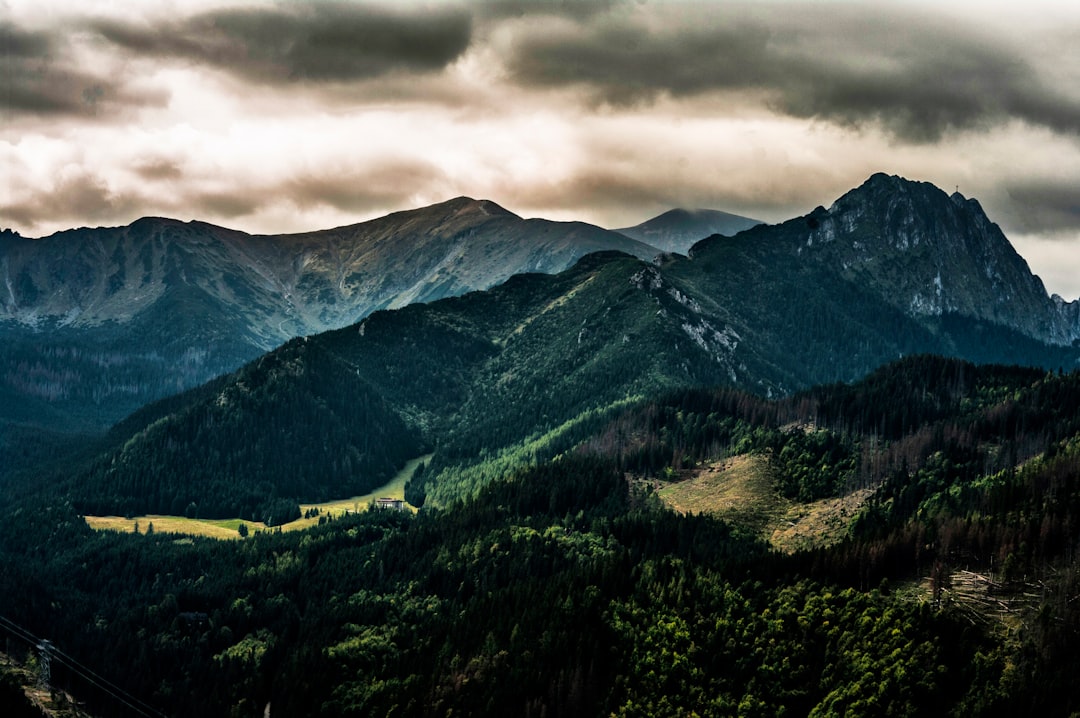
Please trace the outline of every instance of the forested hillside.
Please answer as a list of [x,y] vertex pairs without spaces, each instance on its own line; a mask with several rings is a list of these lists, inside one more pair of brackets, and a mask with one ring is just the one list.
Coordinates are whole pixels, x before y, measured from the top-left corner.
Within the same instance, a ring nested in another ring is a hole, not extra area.
[[[53,679],[105,715],[126,715],[117,694],[173,715],[546,715],[1067,715],[1080,709],[1077,689],[1080,575],[1080,353],[1062,304],[1053,302],[977,206],[929,187],[878,176],[834,205],[790,222],[699,242],[688,257],[663,257],[653,264],[618,252],[590,254],[559,275],[522,274],[491,290],[371,314],[358,324],[291,342],[228,375],[137,410],[101,438],[59,449],[54,436],[26,429],[0,437],[0,448],[16,457],[0,495],[0,615],[8,635],[2,651],[33,669],[38,637],[120,687],[120,694],[59,661]],[[90,512],[256,519],[272,526],[297,516],[300,504],[364,494],[428,453],[403,490],[419,513],[385,510],[317,519],[301,532],[267,530],[225,541],[165,534],[92,532],[80,515]],[[865,248],[872,242],[919,283],[894,282]],[[962,248],[967,274],[937,270]]]
[[[585,434],[628,406],[665,390],[722,384],[767,397],[818,383],[854,380],[892,358],[925,352],[1054,368],[1075,366],[1080,350],[1041,343],[1003,325],[960,315],[913,317],[823,265],[795,260],[783,275],[765,266],[785,257],[791,246],[721,238],[698,248],[695,257],[655,266],[617,253],[593,254],[559,275],[521,275],[492,290],[372,315],[357,325],[286,347],[211,385],[154,406],[118,425],[95,459],[62,467],[80,510],[171,513],[194,502],[205,517],[252,516],[254,495],[293,502],[347,498],[347,487],[371,488],[393,468],[362,445],[392,446],[396,465],[431,446],[435,454],[426,471],[408,486],[407,497],[417,507],[429,500],[442,504],[474,494],[493,478],[569,450]],[[290,402],[303,404],[313,397],[328,398],[329,414],[314,404],[302,413],[289,410]],[[208,431],[199,417],[213,417],[229,430]],[[262,365],[292,365],[296,370],[275,373],[259,370]],[[347,412],[347,431],[330,417]],[[335,442],[323,439],[325,432],[346,431]],[[223,395],[243,397],[244,401],[221,401]],[[166,485],[150,489],[151,476]]]
[[[445,715],[463,713],[539,715],[1066,715],[1080,708],[1073,677],[1080,666],[1074,643],[1080,636],[1078,543],[1080,519],[1080,374],[983,366],[928,356],[884,367],[857,384],[825,386],[776,402],[729,389],[683,390],[644,399],[583,432],[574,452],[489,483],[470,498],[418,514],[382,510],[334,520],[297,534],[262,533],[242,541],[90,532],[67,503],[6,500],[0,531],[0,613],[169,715],[262,715],[268,703],[275,715]],[[660,505],[653,488],[679,476],[675,470],[736,453],[759,455],[773,467],[774,490],[803,502],[865,486],[874,490],[839,543],[793,553],[776,552],[749,527],[705,515],[680,515]],[[53,676],[105,715],[126,715],[125,708],[60,665]],[[26,647],[13,637],[6,642],[17,656]]]
[[[114,447],[88,464],[79,481],[71,483],[68,496],[87,513],[120,514],[151,512],[190,516],[235,516],[276,525],[299,517],[298,501],[332,496],[345,497],[365,493],[386,482],[410,458],[424,452],[421,440],[365,381],[333,355],[310,351],[307,340],[299,339],[249,365],[227,382],[219,380],[196,390],[201,400],[186,405],[170,399],[146,408],[122,424],[107,438]],[[256,422],[261,430],[253,435],[248,426]]]

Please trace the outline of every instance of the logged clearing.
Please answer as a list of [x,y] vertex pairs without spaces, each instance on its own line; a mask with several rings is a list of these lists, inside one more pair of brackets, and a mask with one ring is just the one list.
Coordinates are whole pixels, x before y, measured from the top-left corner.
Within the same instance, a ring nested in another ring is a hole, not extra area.
[[776,489],[768,457],[759,455],[740,455],[678,472],[678,480],[671,482],[653,482],[659,497],[665,504],[682,513],[710,513],[756,533],[779,549],[788,552],[836,543],[846,535],[848,525],[873,491],[862,489],[840,498],[825,499],[805,504],[795,502],[780,496]]
[[[137,531],[144,534],[151,530],[155,532],[202,536],[219,539],[240,539],[239,528],[241,524],[247,525],[249,536],[257,531],[274,530],[291,531],[304,529],[318,524],[320,516],[337,515],[366,510],[377,498],[403,499],[405,483],[419,464],[430,460],[431,454],[409,460],[390,482],[367,494],[350,498],[315,504],[300,504],[302,515],[312,509],[319,510],[319,516],[299,519],[279,527],[269,528],[263,523],[236,519],[194,519],[176,516],[158,515],[147,515],[130,518],[115,516],[85,516],[86,523],[94,530],[110,530],[131,533]],[[412,507],[406,504],[409,509],[415,511]]]
[[657,491],[659,497],[667,504],[681,513],[711,513],[759,533],[777,520],[787,509],[786,502],[775,492],[767,457],[752,455],[742,455],[715,462],[711,462],[700,467],[679,472],[680,480],[665,485]]
[[792,503],[769,539],[774,546],[789,553],[802,549],[807,549],[837,543],[847,535],[849,525],[869,497],[873,493],[871,489],[859,489],[843,497],[818,500],[807,504]]

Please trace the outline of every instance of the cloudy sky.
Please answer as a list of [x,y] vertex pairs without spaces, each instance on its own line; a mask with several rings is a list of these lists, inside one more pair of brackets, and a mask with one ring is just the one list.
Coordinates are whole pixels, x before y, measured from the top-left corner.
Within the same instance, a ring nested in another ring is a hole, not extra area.
[[463,195],[493,200],[520,214],[625,227],[675,206],[720,209],[777,222],[829,203],[877,170],[925,181],[978,198],[1053,292],[1080,296],[1080,2],[906,2],[732,2],[517,0],[418,2],[261,2],[206,0],[0,0],[0,224],[34,237],[68,227],[126,224],[144,214],[199,219],[253,232],[278,233],[342,225]]

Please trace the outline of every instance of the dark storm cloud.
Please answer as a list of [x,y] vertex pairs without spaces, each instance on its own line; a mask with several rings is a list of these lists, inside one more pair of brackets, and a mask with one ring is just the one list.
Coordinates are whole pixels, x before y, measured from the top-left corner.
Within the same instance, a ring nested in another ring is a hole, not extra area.
[[658,183],[648,172],[627,172],[621,169],[592,168],[575,174],[563,181],[553,184],[531,185],[520,188],[520,203],[532,202],[538,205],[548,205],[566,207],[573,209],[604,208],[619,208],[627,206],[670,207],[694,203],[699,197],[690,200],[686,187],[677,187],[668,182]]
[[268,204],[270,200],[262,193],[255,191],[238,190],[210,192],[197,192],[185,198],[184,206],[195,207],[200,213],[204,213],[217,218],[225,218],[232,219],[252,215]]
[[587,27],[562,28],[527,34],[511,48],[508,63],[516,79],[526,86],[557,86],[579,84],[591,86],[599,92],[602,99],[617,104],[651,100],[663,92],[681,96],[697,94],[716,89],[748,88],[779,75],[775,68],[761,64],[769,34],[766,29],[753,27],[718,28],[707,30],[685,28],[681,31],[655,31],[643,26],[619,21],[611,24],[600,23]]
[[491,0],[476,6],[477,13],[486,17],[499,18],[550,15],[581,19],[589,18],[595,15],[605,13],[617,7],[628,5],[630,0]]
[[358,4],[321,2],[283,5],[275,8],[217,10],[178,21],[152,25],[106,20],[92,22],[90,27],[111,43],[141,56],[176,58],[213,66],[258,81],[276,83],[307,80],[325,82],[371,79],[397,70],[437,71],[456,59],[471,44],[472,22],[469,14],[452,8],[425,12],[391,10],[387,8]]
[[83,225],[95,221],[109,221],[118,216],[124,216],[134,211],[143,200],[140,196],[115,191],[100,177],[89,171],[78,171],[60,179],[53,186],[23,197],[16,201],[0,205],[0,217],[4,222],[18,226],[36,226],[39,222],[60,219],[70,220],[73,225]]
[[1041,232],[1074,229],[1080,225],[1080,178],[1074,177],[1055,182],[1046,180],[1015,183],[1007,187],[1007,192],[1012,202],[1014,221],[1022,231]]
[[0,113],[45,116],[77,115],[81,116],[110,115],[126,106],[160,105],[165,102],[166,96],[163,92],[138,90],[118,78],[93,73],[79,66],[70,56],[64,34],[60,31],[54,34],[23,29],[12,23],[0,21],[0,45],[3,49],[0,59]]
[[602,16],[575,24],[524,31],[507,49],[507,63],[516,81],[530,87],[583,86],[592,90],[599,101],[619,105],[648,102],[664,94],[683,98],[715,91],[763,93],[771,107],[785,114],[854,126],[876,122],[901,139],[920,142],[936,141],[948,131],[980,128],[1014,119],[1068,133],[1080,133],[1080,101],[1042,83],[1031,64],[990,37],[970,34],[913,16],[870,14],[856,8],[839,8],[798,17],[732,15],[727,19],[702,15],[695,21],[659,27],[639,18]]
[[39,58],[49,53],[53,48],[53,41],[46,33],[27,31],[22,29],[7,21],[0,21],[0,44],[4,49],[4,56],[8,58]]
[[201,191],[178,198],[177,207],[195,207],[217,219],[231,219],[253,215],[273,204],[288,203],[301,211],[330,208],[349,214],[359,214],[392,206],[408,206],[412,196],[431,190],[432,186],[444,180],[445,176],[437,167],[422,161],[403,158],[389,158],[381,160],[367,161],[345,169],[329,168],[322,172],[298,173],[281,177],[267,178],[265,182],[248,184],[212,192]]

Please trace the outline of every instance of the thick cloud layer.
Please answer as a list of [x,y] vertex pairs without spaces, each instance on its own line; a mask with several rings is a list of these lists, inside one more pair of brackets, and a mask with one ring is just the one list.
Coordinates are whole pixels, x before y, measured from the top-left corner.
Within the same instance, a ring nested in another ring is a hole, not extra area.
[[1034,230],[1067,231],[1080,227],[1080,172],[1075,175],[1054,180],[1048,178],[1024,183],[1012,184],[1007,187],[1008,194],[1016,204],[1022,230],[1030,231]]
[[[431,0],[365,1],[185,0],[164,4],[120,0],[5,0],[0,10],[0,222],[32,236],[82,224],[123,224],[148,214],[212,221],[256,232],[298,231],[343,224],[460,195],[487,197],[523,214],[627,227],[676,205],[717,208],[777,222],[829,202],[876,171],[897,173],[977,197],[1008,234],[1030,242],[1060,276],[1070,254],[1047,247],[1074,247],[1073,276],[1080,278],[1080,214],[1076,193],[1080,155],[1080,11],[1048,0],[1015,11],[965,0],[952,4],[792,0],[746,3],[665,0]],[[1055,280],[1063,295],[1080,295],[1080,281]]]
[[773,109],[797,117],[815,118],[848,125],[877,122],[903,141],[936,142],[950,131],[971,129],[1016,119],[1074,134],[1080,133],[1080,98],[1045,85],[1019,53],[994,44],[994,38],[913,16],[834,8],[780,15],[772,12],[720,18],[701,9],[673,24],[656,24],[651,16],[594,19],[586,23],[562,23],[523,29],[509,50],[507,62],[516,80],[528,86],[582,85],[592,89],[599,100],[617,105],[649,102],[661,94],[692,96],[715,92],[759,92]]
[[118,108],[130,105],[161,105],[165,100],[165,93],[137,89],[126,85],[106,73],[83,67],[70,54],[70,50],[62,35],[20,28],[13,23],[0,20],[0,108],[0,115],[26,114],[36,116],[53,116],[76,115],[88,118],[111,116]]
[[257,8],[217,10],[178,20],[149,25],[112,19],[91,21],[87,26],[122,49],[143,56],[180,59],[217,68],[260,82],[282,83],[299,81],[340,82],[376,77],[394,71],[431,71],[441,69],[461,55],[471,43],[471,16],[459,10],[439,10],[432,12],[400,11],[378,6],[320,2]]

